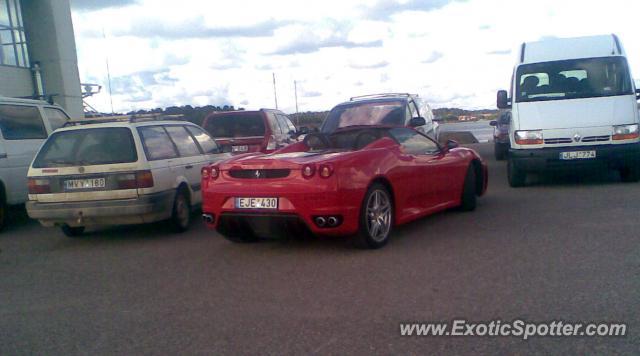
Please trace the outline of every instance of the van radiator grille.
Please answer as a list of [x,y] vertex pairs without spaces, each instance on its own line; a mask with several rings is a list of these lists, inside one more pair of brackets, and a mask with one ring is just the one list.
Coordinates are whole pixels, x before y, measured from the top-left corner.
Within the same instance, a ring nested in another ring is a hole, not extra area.
[[611,140],[609,135],[605,135],[603,136],[592,136],[584,137],[582,140],[582,142],[603,142]]
[[550,139],[545,139],[544,142],[546,144],[564,144],[571,143],[573,139],[569,138],[552,138]]
[[239,169],[229,170],[229,175],[234,178],[245,179],[265,179],[284,178],[290,175],[290,169],[261,169],[253,170]]

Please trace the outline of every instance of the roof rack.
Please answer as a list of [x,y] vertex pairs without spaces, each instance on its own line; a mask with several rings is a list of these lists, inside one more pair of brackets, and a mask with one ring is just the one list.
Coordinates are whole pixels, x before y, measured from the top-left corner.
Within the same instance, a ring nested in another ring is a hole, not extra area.
[[97,124],[113,122],[128,122],[132,123],[150,121],[161,121],[178,120],[185,121],[184,115],[180,114],[173,115],[155,114],[147,114],[137,115],[132,115],[105,116],[88,119],[68,121],[63,127],[64,127],[93,124]]
[[349,101],[353,101],[357,99],[372,98],[376,98],[381,97],[379,98],[390,97],[396,97],[400,96],[405,97],[418,96],[417,94],[403,93],[381,93],[377,94],[372,94],[359,96],[351,97]]

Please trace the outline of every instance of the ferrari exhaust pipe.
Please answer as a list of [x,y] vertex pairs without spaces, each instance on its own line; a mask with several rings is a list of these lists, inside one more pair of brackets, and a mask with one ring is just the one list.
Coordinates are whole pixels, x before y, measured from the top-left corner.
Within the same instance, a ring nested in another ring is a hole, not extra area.
[[214,222],[214,218],[212,214],[202,214],[203,221],[208,224],[212,224]]
[[316,225],[320,227],[324,227],[326,225],[327,221],[325,218],[320,216],[321,217],[316,217],[315,220]]
[[336,217],[332,216],[330,216],[327,220],[328,225],[332,227],[336,226],[338,223],[338,219]]

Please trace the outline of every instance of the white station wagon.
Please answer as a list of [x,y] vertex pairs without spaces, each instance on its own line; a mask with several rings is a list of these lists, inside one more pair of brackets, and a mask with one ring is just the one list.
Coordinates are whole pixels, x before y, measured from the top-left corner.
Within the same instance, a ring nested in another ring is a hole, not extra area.
[[35,158],[28,172],[29,200],[26,205],[29,216],[45,226],[60,226],[65,234],[71,237],[81,235],[86,226],[147,223],[168,220],[176,232],[185,231],[189,225],[192,208],[201,205],[200,172],[202,167],[231,156],[227,153],[221,153],[214,140],[200,126],[184,121],[136,121],[128,119],[108,122],[82,121],[58,130],[45,142]]

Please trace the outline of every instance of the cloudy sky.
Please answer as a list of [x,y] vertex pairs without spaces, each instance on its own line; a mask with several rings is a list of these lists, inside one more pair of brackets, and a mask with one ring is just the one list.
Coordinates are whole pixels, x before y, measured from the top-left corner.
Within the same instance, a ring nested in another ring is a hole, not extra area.
[[418,93],[435,107],[490,108],[495,107],[495,91],[507,86],[520,42],[545,38],[617,33],[625,45],[633,72],[640,71],[639,13],[640,0],[380,0],[376,1],[232,0],[71,0],[81,81],[104,85],[103,93],[88,100],[98,110],[110,111],[107,83],[106,57],[110,66],[114,109],[118,111],[182,105],[232,105],[249,109],[275,106],[271,73],[276,75],[279,108],[290,113],[295,112],[294,79],[298,84],[299,111],[327,110],[337,103],[356,95],[389,91]]

